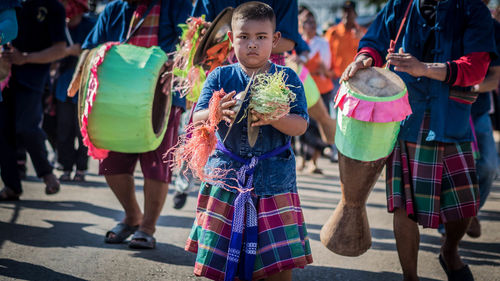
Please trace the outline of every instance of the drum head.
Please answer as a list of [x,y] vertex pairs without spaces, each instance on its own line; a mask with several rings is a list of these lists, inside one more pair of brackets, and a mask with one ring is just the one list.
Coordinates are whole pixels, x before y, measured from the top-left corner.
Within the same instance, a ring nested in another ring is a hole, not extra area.
[[397,95],[404,91],[406,87],[402,79],[398,75],[391,71],[384,68],[374,67],[359,70],[355,75],[348,80],[347,86],[349,89],[357,94],[368,97],[379,98],[383,98],[392,97]]

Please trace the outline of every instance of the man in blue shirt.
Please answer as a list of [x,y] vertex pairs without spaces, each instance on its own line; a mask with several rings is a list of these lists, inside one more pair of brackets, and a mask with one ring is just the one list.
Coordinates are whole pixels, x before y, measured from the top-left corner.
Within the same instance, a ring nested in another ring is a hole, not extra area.
[[[112,229],[106,233],[105,243],[121,243],[134,233],[128,247],[134,248],[151,249],[155,247],[156,239],[152,236],[156,230],[155,226],[164,204],[171,179],[171,169],[162,156],[177,140],[177,132],[180,116],[185,107],[185,99],[179,97],[177,93],[168,93],[174,95],[167,130],[162,143],[156,150],[143,153],[122,153],[110,151],[108,157],[100,162],[99,173],[105,176],[107,182],[124,208],[125,218]],[[153,5],[152,12],[159,5],[159,16],[155,15],[155,19],[159,18],[158,23],[150,28],[155,32],[148,33],[148,37],[154,37],[162,49],[167,54],[175,50],[175,46],[182,31],[177,25],[185,22],[188,17],[192,7],[189,0],[159,0],[155,2],[144,0],[116,0],[107,5],[105,9],[99,17],[96,24],[82,45],[82,49],[92,49],[105,42],[124,42],[126,38],[133,15],[141,7]],[[140,160],[142,170],[145,180],[144,186],[145,200],[144,214],[141,210],[135,197],[135,190],[133,173],[137,160]],[[78,87],[78,76],[77,74],[68,91],[69,95],[74,94]],[[81,57],[86,55],[89,50],[85,50]],[[130,43],[135,39],[132,35]],[[140,33],[143,26],[136,32]]]
[[23,143],[30,155],[38,177],[42,178],[46,185],[45,191],[47,195],[59,192],[60,184],[52,172],[53,168],[47,158],[47,150],[45,146],[46,135],[40,126],[42,119],[42,94],[48,78],[50,63],[66,56],[66,46],[64,29],[65,25],[65,14],[64,7],[56,0],[29,0],[22,3],[22,8],[17,10],[17,18],[19,26],[19,35],[12,43],[11,47],[3,51],[2,56],[12,64],[12,74],[8,88],[4,90],[5,106],[14,109],[15,121],[16,137]]
[[[445,1],[425,0],[414,1],[406,0],[390,0],[379,14],[360,43],[357,58],[345,70],[340,80],[347,80],[360,69],[373,65],[381,66],[387,61],[406,84],[413,113],[402,122],[398,141],[393,152],[387,161],[386,178],[388,211],[394,212],[394,230],[397,248],[405,280],[418,280],[417,271],[419,236],[417,222],[425,227],[437,228],[440,222],[445,224],[446,234],[439,256],[439,260],[449,280],[474,280],[471,271],[462,261],[458,253],[458,246],[471,220],[477,213],[479,205],[477,182],[471,145],[470,105],[477,97],[466,88],[479,83],[484,79],[491,57],[495,57],[496,48],[493,38],[493,27],[489,10],[480,0],[449,0]],[[401,26],[402,30],[400,41],[396,36]],[[406,22],[402,20],[407,12]]]
[[[5,186],[0,192],[0,201],[9,200],[17,200],[22,192],[21,184],[16,167],[15,143],[15,139],[8,137],[15,134],[14,121],[11,117],[14,116],[12,108],[7,108],[2,100],[1,85],[0,87],[0,168],[1,176]],[[4,45],[14,39],[17,35],[18,28],[17,23],[15,8],[20,6],[19,0],[9,0],[0,2],[0,45]],[[2,61],[2,67],[6,65]]]

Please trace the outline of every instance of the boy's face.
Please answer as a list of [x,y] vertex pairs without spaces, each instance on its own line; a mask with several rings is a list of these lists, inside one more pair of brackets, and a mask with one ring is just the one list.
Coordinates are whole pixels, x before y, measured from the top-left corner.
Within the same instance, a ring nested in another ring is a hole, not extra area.
[[280,32],[275,32],[271,21],[267,20],[239,20],[233,22],[232,31],[228,32],[229,37],[233,45],[237,59],[244,67],[252,69],[258,69],[266,64],[271,54],[272,49],[276,47],[281,36]]

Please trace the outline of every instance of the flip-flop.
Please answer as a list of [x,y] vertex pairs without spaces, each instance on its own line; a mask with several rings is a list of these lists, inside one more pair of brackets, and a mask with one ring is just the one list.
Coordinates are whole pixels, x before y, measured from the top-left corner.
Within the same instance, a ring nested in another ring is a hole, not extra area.
[[461,268],[457,270],[448,271],[446,264],[441,254],[439,254],[439,261],[448,278],[448,281],[474,281],[474,278],[470,269],[468,265],[465,265]]
[[[119,223],[105,234],[105,243],[115,244],[122,243],[140,227],[138,226],[130,226],[124,223]],[[110,234],[114,234],[114,237],[110,237]]]
[[129,241],[129,246],[130,248],[139,249],[154,249],[156,244],[156,239],[152,236],[142,231],[138,230],[134,233],[134,234],[130,242]]

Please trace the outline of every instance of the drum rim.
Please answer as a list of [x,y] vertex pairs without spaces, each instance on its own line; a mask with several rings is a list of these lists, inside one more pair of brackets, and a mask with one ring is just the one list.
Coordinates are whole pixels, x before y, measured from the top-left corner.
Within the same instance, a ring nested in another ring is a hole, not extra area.
[[369,96],[358,93],[351,89],[350,84],[349,86],[348,81],[343,81],[342,84],[347,90],[349,94],[356,98],[363,100],[375,102],[386,102],[393,101],[399,99],[403,97],[407,94],[407,87],[405,86],[402,91],[397,94],[393,96],[387,97],[379,97]]

